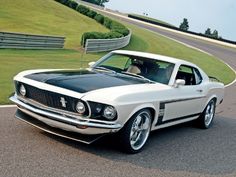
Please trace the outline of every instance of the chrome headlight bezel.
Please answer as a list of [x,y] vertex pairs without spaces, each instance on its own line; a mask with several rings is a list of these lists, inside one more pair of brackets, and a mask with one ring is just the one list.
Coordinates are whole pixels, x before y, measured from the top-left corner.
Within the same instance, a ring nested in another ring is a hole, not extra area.
[[75,110],[78,112],[76,113],[83,114],[86,112],[86,108],[85,104],[81,101],[79,101],[76,103]]
[[112,106],[106,106],[103,111],[103,117],[104,117],[109,120],[113,120],[116,116],[117,113],[115,108]]

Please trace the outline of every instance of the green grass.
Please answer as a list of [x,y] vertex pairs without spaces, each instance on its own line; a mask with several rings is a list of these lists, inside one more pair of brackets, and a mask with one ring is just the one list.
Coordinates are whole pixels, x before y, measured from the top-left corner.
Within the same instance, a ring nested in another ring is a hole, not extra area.
[[[9,104],[8,96],[14,91],[12,80],[13,78],[18,72],[29,69],[46,68],[77,68],[86,67],[89,61],[95,61],[105,54],[105,53],[86,54],[82,55],[80,50],[74,50],[75,48],[79,48],[80,35],[82,34],[81,27],[86,31],[93,30],[102,31],[107,30],[95,22],[87,17],[82,16],[78,13],[66,7],[49,0],[44,0],[32,1],[36,7],[27,4],[30,0],[21,0],[25,2],[24,6],[19,5],[18,1],[15,2],[14,6],[6,0],[6,5],[0,5],[0,16],[1,30],[5,31],[14,30],[16,26],[18,31],[45,34],[54,34],[63,35],[70,40],[67,42],[65,50],[24,50],[4,49],[0,50],[0,104]],[[213,57],[190,48],[159,35],[146,30],[141,29],[133,25],[125,24],[127,26],[131,29],[133,33],[131,41],[129,45],[125,49],[130,50],[143,51],[155,53],[179,58],[183,58],[198,65],[210,75],[218,78],[226,84],[234,80],[234,73],[225,64]],[[18,10],[17,7],[22,8],[26,11],[30,7],[32,11],[33,15],[26,15]],[[10,17],[10,14],[16,14],[16,12],[22,13],[15,21],[14,18],[8,20],[4,18]],[[40,21],[35,22],[32,18],[35,10],[37,11],[38,17],[34,16]],[[73,20],[73,28],[70,28],[71,22],[66,21]],[[56,24],[50,18],[57,19]],[[55,26],[58,26],[63,29],[56,29]],[[54,7],[50,11],[48,7]],[[62,10],[64,14],[60,14],[60,10]],[[58,12],[59,14],[56,13],[50,14],[53,12]],[[73,18],[69,17],[72,13]],[[47,5],[45,2],[51,2]],[[49,11],[47,12],[44,8],[45,8]],[[49,16],[45,17],[47,13]],[[3,11],[7,12],[6,15]],[[23,22],[26,21],[27,25]],[[50,23],[46,25],[49,21]]]
[[133,14],[129,14],[140,18],[141,18],[145,20],[149,20],[155,22],[166,25],[173,27],[175,27],[175,26],[171,24],[164,21],[160,20],[150,17],[142,15]]
[[96,60],[103,54],[88,54],[83,56],[83,60],[81,60],[81,55],[78,51],[72,50],[20,50],[8,49],[0,50],[0,104],[9,104],[8,96],[12,93],[14,89],[12,80],[15,75],[21,71],[29,69],[47,68],[81,68],[87,67],[87,62]]
[[65,6],[53,0],[16,0],[2,0],[0,4],[0,31],[16,32],[38,34],[53,35],[66,36],[65,48],[72,48],[76,49],[80,48],[80,43],[81,37],[84,32],[93,31],[107,32],[110,31],[103,26],[97,23],[93,20],[81,14],[76,11]]

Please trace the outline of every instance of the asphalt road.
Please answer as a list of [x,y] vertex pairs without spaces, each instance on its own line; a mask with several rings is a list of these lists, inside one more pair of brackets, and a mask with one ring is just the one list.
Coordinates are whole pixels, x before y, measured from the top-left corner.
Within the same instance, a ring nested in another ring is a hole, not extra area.
[[[0,108],[0,176],[8,177],[21,176],[93,176],[101,177],[112,176],[135,176],[178,177],[187,176],[191,177],[208,176],[220,177],[224,176],[231,177],[236,177],[236,109],[235,84],[227,88],[224,102],[217,112],[214,125],[211,129],[205,130],[198,129],[190,124],[185,124],[153,132],[146,147],[141,153],[133,155],[128,155],[119,151],[119,146],[116,142],[116,137],[110,137],[92,145],[86,145],[48,134],[26,124],[14,119],[15,108]],[[155,29],[150,29],[204,50],[222,59],[236,69],[236,50],[226,48],[187,38]]]
[[0,109],[0,131],[1,137],[0,144],[0,176],[8,177],[21,176],[95,176],[99,177],[120,176],[147,176],[174,177],[189,176],[193,177],[204,176],[229,176],[236,177],[236,155],[235,151],[236,147],[236,120],[231,118],[216,115],[215,124],[210,130],[202,130],[195,128],[190,124],[186,124],[157,131],[152,134],[146,147],[143,152],[133,155],[128,155],[119,151],[118,146],[115,142],[115,137],[109,138],[92,145],[86,145],[55,136],[46,133],[13,118],[15,108]]

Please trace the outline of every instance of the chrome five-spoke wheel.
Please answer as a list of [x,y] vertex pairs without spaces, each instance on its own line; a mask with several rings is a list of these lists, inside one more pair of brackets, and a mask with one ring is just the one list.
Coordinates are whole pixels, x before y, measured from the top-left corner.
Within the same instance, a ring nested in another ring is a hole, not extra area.
[[130,143],[133,149],[136,150],[140,149],[145,143],[149,135],[150,131],[151,118],[149,113],[145,111],[144,111],[139,114],[138,115],[133,122],[131,129],[130,136]]
[[122,131],[121,138],[124,150],[127,152],[132,153],[136,153],[140,151],[144,146],[149,136],[151,127],[151,114],[149,110],[147,109],[143,109],[135,114],[128,122]]
[[205,122],[205,125],[208,127],[211,123],[215,113],[215,103],[212,99],[212,101],[210,101],[206,108],[205,115],[205,120],[204,118]]
[[202,128],[206,129],[210,127],[211,126],[215,115],[215,111],[216,103],[215,99],[211,99],[213,100],[210,100],[206,107],[201,115],[198,120],[198,125]]

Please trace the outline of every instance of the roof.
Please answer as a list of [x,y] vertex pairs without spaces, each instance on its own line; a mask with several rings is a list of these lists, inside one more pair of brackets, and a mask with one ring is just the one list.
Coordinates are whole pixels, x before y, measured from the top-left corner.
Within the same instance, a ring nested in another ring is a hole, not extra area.
[[145,58],[149,58],[159,60],[165,61],[176,64],[184,64],[189,65],[196,66],[196,65],[190,62],[186,61],[183,59],[179,59],[171,57],[155,54],[143,52],[134,51],[124,50],[116,50],[112,52],[114,53],[128,55],[144,57]]

